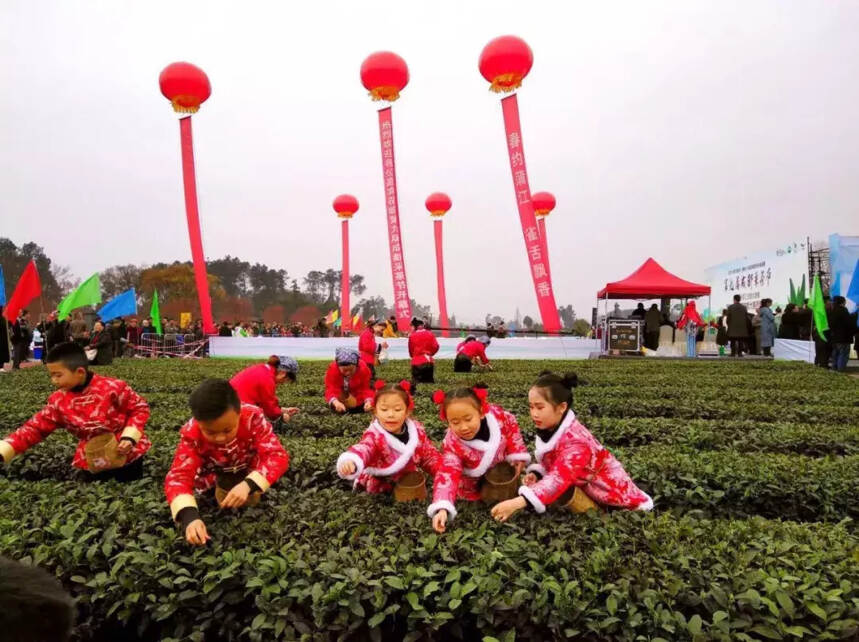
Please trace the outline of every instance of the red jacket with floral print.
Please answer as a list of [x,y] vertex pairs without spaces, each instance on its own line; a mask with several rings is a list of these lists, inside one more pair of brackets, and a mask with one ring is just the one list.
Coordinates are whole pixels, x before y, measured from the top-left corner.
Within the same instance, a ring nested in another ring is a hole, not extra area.
[[473,501],[480,499],[479,480],[492,467],[503,461],[513,464],[530,461],[531,457],[527,450],[515,416],[496,404],[490,404],[486,419],[489,430],[489,440],[485,441],[472,439],[467,441],[458,437],[452,430],[448,430],[443,442],[442,451],[442,462],[434,482],[433,502],[428,508],[428,514],[431,518],[441,509],[447,510],[449,520],[453,519],[457,512],[453,504],[457,498]]
[[283,412],[279,404],[276,392],[275,369],[270,365],[262,363],[247,368],[239,372],[229,382],[237,392],[241,402],[261,407],[267,418],[274,420],[280,418]]
[[372,328],[368,328],[359,335],[358,348],[361,360],[368,365],[375,365],[377,350],[376,336]]
[[439,344],[432,332],[426,329],[419,329],[410,335],[408,341],[408,346],[409,354],[412,358],[411,363],[412,366],[418,366],[433,363],[433,357],[439,350]]
[[[374,393],[370,387],[371,371],[363,361],[359,361],[356,372],[348,380],[348,394],[354,396],[359,404],[363,404],[368,399],[374,399]],[[346,378],[342,375],[336,362],[333,362],[326,371],[325,378],[325,399],[327,404],[346,393]]]
[[432,476],[436,474],[440,461],[440,454],[427,436],[423,427],[417,420],[407,419],[405,426],[409,436],[406,444],[384,429],[376,419],[363,434],[359,442],[340,455],[337,461],[337,466],[346,461],[354,462],[357,472],[342,478],[354,481],[355,486],[361,486],[371,493],[381,493],[391,491],[398,480],[407,473],[420,469]]
[[87,441],[104,433],[113,433],[118,441],[124,436],[132,438],[136,444],[126,459],[129,464],[144,455],[152,445],[143,430],[151,412],[147,402],[124,381],[99,375],[94,373],[89,383],[79,392],[59,390],[50,395],[45,406],[17,430],[0,442],[0,453],[6,461],[37,444],[57,429],[65,429],[79,439],[72,465],[85,471],[87,467],[85,448]]
[[555,501],[573,485],[580,487],[589,497],[599,504],[638,510],[650,510],[653,506],[653,500],[636,486],[619,461],[593,437],[591,433],[577,420],[573,412],[569,411],[547,443],[537,436],[535,452],[537,463],[528,467],[527,472],[535,472],[541,478],[535,485],[520,487],[519,493],[540,513],[545,512],[547,506]]
[[207,440],[203,435],[199,425],[195,419],[190,420],[180,429],[180,438],[172,465],[165,479],[164,490],[174,518],[182,508],[197,505],[193,497],[194,490],[203,491],[214,486],[219,472],[245,472],[264,492],[282,476],[289,466],[289,456],[259,407],[243,404],[240,410],[239,424],[236,436],[230,443],[216,444]]

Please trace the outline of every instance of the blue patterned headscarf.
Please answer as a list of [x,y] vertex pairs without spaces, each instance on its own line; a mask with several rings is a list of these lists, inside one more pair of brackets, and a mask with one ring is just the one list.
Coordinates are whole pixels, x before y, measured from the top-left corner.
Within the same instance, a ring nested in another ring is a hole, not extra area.
[[282,355],[278,355],[279,363],[277,369],[291,374],[294,379],[299,370],[299,366],[296,360],[291,357]]
[[487,336],[483,336],[479,338],[479,342],[485,345],[485,346],[489,346],[491,342],[491,338]]
[[359,354],[357,350],[346,347],[341,347],[336,349],[335,356],[335,361],[339,366],[358,365],[359,359]]

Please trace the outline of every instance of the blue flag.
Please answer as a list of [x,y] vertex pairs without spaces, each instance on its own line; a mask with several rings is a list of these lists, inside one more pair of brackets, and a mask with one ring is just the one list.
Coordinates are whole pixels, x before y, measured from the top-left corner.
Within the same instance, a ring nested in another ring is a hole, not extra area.
[[859,306],[859,260],[857,260],[852,277],[852,279],[845,296],[858,306]]
[[837,296],[841,294],[841,272],[836,272],[835,279],[830,288],[830,295],[833,297]]
[[106,303],[102,308],[98,310],[98,314],[102,321],[106,322],[119,317],[137,314],[137,299],[135,289],[131,288],[115,297]]
[[7,301],[6,297],[5,286],[5,282],[2,265],[0,266],[0,306],[5,306]]

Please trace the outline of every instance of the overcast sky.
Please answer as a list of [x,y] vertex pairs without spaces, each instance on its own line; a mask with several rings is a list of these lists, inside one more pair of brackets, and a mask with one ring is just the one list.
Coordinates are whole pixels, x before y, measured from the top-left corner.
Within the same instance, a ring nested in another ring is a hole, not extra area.
[[0,236],[42,244],[48,255],[82,277],[115,263],[150,263],[190,257],[181,183],[178,122],[156,82],[163,66],[181,59],[201,66],[211,78],[214,93],[193,120],[204,249],[210,259],[230,254],[284,269],[299,280],[308,270],[339,267],[339,227],[330,202],[342,191],[356,195],[362,206],[352,223],[352,270],[365,275],[370,292],[392,299],[376,109],[360,83],[359,64],[372,51],[389,49],[405,57],[412,79],[392,111],[405,254],[411,295],[437,310],[432,224],[423,202],[431,191],[447,191],[454,205],[444,222],[448,307],[461,320],[478,320],[488,311],[511,319],[516,309],[537,316],[504,142],[500,103],[476,69],[480,50],[492,37],[513,32],[530,43],[536,59],[519,97],[531,189],[553,191],[559,204],[547,223],[556,299],[588,318],[598,287],[628,275],[649,255],[685,279],[703,280],[705,267],[794,238],[859,233],[859,2],[731,1],[709,2],[396,2],[61,2],[4,0],[0,11]]

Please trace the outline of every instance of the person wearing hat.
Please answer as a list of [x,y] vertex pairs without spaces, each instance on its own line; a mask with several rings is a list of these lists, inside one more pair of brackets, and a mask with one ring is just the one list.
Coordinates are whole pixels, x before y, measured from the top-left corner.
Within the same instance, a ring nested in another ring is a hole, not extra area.
[[410,324],[415,328],[408,340],[409,353],[412,358],[411,362],[412,380],[412,389],[416,392],[418,383],[434,383],[434,363],[433,356],[439,351],[439,345],[435,336],[425,326],[423,321],[414,318]]
[[480,369],[492,370],[492,367],[484,349],[491,343],[491,339],[486,336],[482,337],[478,340],[474,335],[468,335],[463,342],[458,345],[456,349],[456,355],[454,363],[454,372],[471,372],[473,367]]
[[351,348],[341,347],[336,350],[334,362],[330,364],[325,376],[325,399],[332,410],[338,414],[368,412],[372,410],[374,393],[370,386],[371,374],[369,367],[360,358],[358,351]]
[[386,326],[386,322],[382,319],[371,321],[359,337],[358,346],[361,360],[367,365],[371,373],[371,379],[375,379],[375,367],[378,362],[378,356],[381,350],[388,347],[387,342],[376,343],[376,337],[382,336]]
[[295,407],[281,407],[276,394],[276,386],[287,380],[291,383],[295,383],[299,367],[297,362],[292,357],[271,355],[266,363],[254,365],[239,372],[230,380],[230,384],[236,389],[241,402],[257,406],[262,409],[267,419],[274,424],[275,429],[279,428],[300,410]]

